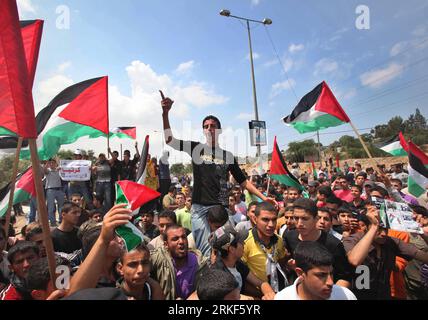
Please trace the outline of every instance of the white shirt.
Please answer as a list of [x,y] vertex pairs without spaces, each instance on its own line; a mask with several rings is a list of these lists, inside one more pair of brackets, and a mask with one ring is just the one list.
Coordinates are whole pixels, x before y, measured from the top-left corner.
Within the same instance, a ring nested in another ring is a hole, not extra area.
[[241,201],[239,204],[235,204],[235,208],[236,212],[238,212],[246,216],[247,214],[247,207],[245,203],[246,202]]
[[[274,300],[301,300],[297,292],[297,286],[301,281],[300,276],[294,283],[294,284],[282,290],[276,294]],[[357,300],[354,294],[348,289],[337,285],[333,285],[331,296],[328,300]]]
[[241,222],[246,221],[247,221],[247,220],[246,216],[238,212],[236,212],[236,213],[232,215],[233,220],[235,223],[235,225]]

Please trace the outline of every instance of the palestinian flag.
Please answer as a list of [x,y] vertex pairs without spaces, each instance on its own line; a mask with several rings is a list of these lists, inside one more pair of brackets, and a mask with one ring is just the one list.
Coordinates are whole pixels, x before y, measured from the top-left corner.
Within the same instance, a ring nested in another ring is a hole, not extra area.
[[318,175],[317,173],[315,164],[313,160],[311,161],[312,169],[312,173],[315,181],[316,180],[318,179]]
[[136,127],[118,127],[110,129],[110,137],[126,138],[130,138],[136,140]]
[[[15,184],[14,194],[13,199],[13,205],[17,204],[30,199],[32,197],[36,197],[36,193],[33,176],[33,172],[30,166],[26,171],[21,174],[17,176]],[[5,215],[8,207],[10,192],[10,183],[0,191],[0,218]]]
[[303,97],[289,116],[282,119],[288,125],[292,126],[300,133],[312,132],[336,126],[350,122],[350,120],[334,96],[327,84],[323,81],[314,89]]
[[407,144],[404,137],[401,132],[399,134],[387,140],[382,142],[383,143],[376,144],[377,147],[385,152],[389,153],[393,156],[407,156],[408,154],[406,150],[408,149]]
[[428,182],[428,156],[413,143],[410,140],[408,143],[409,161],[409,165],[408,170],[409,174],[408,181],[408,190],[413,196],[419,197],[427,192]]
[[[36,118],[38,135],[37,143],[39,158],[42,160],[46,160],[54,156],[58,151],[62,145],[71,144],[83,137],[95,138],[109,135],[108,116],[108,77],[101,77],[84,81],[67,88],[60,93],[43,109],[38,114]],[[21,151],[21,159],[30,159],[29,149]]]
[[[145,139],[144,144],[142,148],[140,160],[136,178],[137,183],[144,185],[145,183],[146,178],[147,174],[147,159],[149,152],[149,135],[147,135]],[[140,207],[139,209],[138,207],[137,209],[133,211],[133,215],[136,216],[139,212]],[[146,204],[150,207],[147,209],[151,209],[151,207],[150,202]],[[143,205],[143,211],[145,206],[146,205]]]
[[[124,203],[128,204],[128,208],[134,211],[146,203],[159,197],[161,194],[141,184],[131,181],[123,180],[116,182],[116,204]],[[116,228],[116,232],[125,242],[127,250],[131,251],[145,240],[140,230],[129,221],[127,224]]]
[[299,182],[296,177],[294,177],[288,169],[286,164],[282,156],[276,141],[276,136],[274,142],[270,169],[270,173],[271,179],[274,179],[285,185],[298,188],[298,189],[303,190],[303,186]]
[[[21,33],[23,42],[29,77],[30,84],[31,88],[33,85],[38,58],[42,34],[43,26],[43,20],[34,20],[30,21],[20,21]],[[16,136],[15,133],[4,128],[0,127],[0,135],[7,135]]]
[[2,0],[0,3],[0,103],[0,126],[4,134],[15,134],[24,138],[37,138],[37,132],[34,117],[34,108],[28,69],[27,67],[26,58],[19,21],[16,1],[12,0]]

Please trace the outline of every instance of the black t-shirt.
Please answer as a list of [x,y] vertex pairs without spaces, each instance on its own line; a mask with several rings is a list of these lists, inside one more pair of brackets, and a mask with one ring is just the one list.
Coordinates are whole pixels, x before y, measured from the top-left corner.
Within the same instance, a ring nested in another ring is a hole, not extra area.
[[[337,282],[339,280],[345,280],[351,283],[353,277],[354,269],[348,261],[345,249],[341,241],[335,237],[328,233],[321,231],[321,235],[316,242],[318,242],[326,247],[329,252],[333,255],[333,272],[334,282]],[[297,230],[290,230],[290,232],[284,233],[283,237],[285,246],[292,256],[296,247],[301,240],[298,238],[299,234]]]
[[82,244],[80,240],[77,235],[78,229],[76,228],[69,232],[65,232],[55,228],[51,233],[52,240],[55,252],[73,253],[73,252],[82,248]]
[[135,181],[136,177],[136,167],[139,160],[139,159],[140,158],[135,156],[133,160],[129,160],[127,164],[124,159],[120,164],[121,168],[120,175],[121,180],[126,180]]
[[192,198],[192,202],[196,204],[207,205],[213,205],[220,204],[224,206],[228,206],[228,191],[227,187],[228,177],[228,173],[231,173],[235,180],[241,185],[246,179],[246,178],[239,166],[237,161],[233,154],[218,147],[216,148],[198,142],[177,140],[177,144],[170,144],[170,146],[180,151],[184,151],[192,157],[193,177],[194,182]]
[[119,175],[120,174],[121,174],[122,163],[120,160],[116,159],[116,161],[115,159],[111,165],[111,180],[114,182],[118,181]]

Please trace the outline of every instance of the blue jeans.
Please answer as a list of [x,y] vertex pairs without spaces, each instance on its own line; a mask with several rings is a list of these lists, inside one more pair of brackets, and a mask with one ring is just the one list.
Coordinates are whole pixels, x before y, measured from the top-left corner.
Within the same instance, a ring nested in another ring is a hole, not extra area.
[[57,202],[59,219],[59,224],[62,221],[61,210],[64,203],[64,199],[65,195],[62,189],[63,188],[52,189],[52,188],[46,190],[47,205],[49,221],[52,225],[56,223],[56,208],[55,201]]
[[211,247],[208,240],[211,233],[207,218],[209,208],[214,206],[206,206],[198,204],[192,204],[191,211],[192,232],[195,242],[196,248],[201,251],[204,256],[209,257],[211,252]]
[[30,211],[28,219],[28,223],[30,223],[35,222],[37,213],[37,199],[36,197],[32,197],[30,200]]
[[108,182],[96,182],[96,194],[102,196],[104,200],[103,202],[103,206],[105,210],[105,212],[108,212],[111,208],[112,207],[111,200],[111,183],[110,181]]

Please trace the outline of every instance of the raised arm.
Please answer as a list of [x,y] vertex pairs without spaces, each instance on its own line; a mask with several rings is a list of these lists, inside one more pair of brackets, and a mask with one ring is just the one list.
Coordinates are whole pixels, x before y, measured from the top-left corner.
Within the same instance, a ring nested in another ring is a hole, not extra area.
[[114,238],[114,231],[118,226],[126,224],[131,218],[131,210],[125,208],[126,204],[118,204],[109,211],[104,218],[101,233],[88,255],[83,262],[76,273],[72,278],[70,288],[69,295],[83,289],[91,288],[95,288],[103,269],[109,244]]
[[174,102],[169,97],[165,98],[164,94],[160,91],[162,98],[161,104],[162,108],[163,130],[164,128],[165,141],[167,145],[169,145],[174,148],[177,149],[175,146],[178,146],[178,140],[174,137],[170,126],[169,117],[169,112]]

